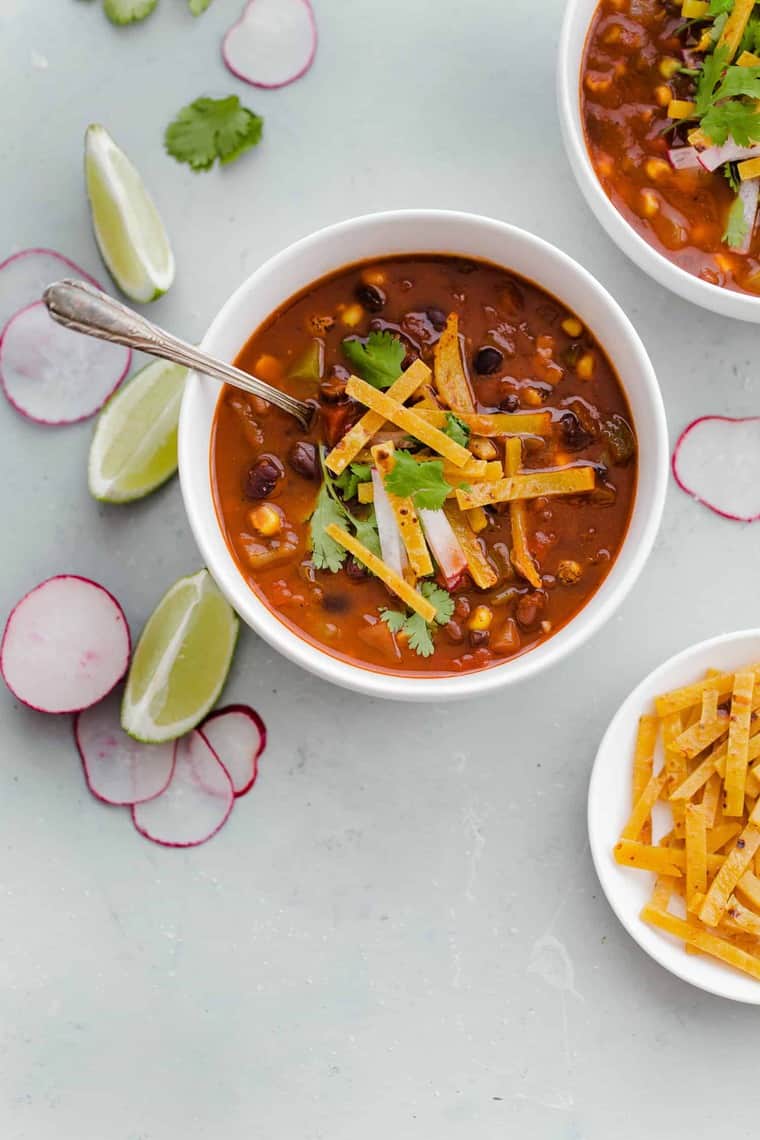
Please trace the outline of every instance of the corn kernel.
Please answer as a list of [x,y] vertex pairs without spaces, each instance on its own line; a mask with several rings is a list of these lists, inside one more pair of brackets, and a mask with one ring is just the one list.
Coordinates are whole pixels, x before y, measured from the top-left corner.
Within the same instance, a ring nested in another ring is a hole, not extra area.
[[695,50],[698,52],[707,52],[712,44],[712,37],[710,29],[705,29],[702,34],[696,46]]
[[582,575],[582,569],[579,563],[573,560],[564,560],[559,563],[557,574],[560,581],[564,584],[574,584],[578,582]]
[[268,503],[262,503],[253,508],[249,514],[249,521],[252,527],[264,537],[273,537],[280,532],[282,525],[282,515],[278,508]]
[[612,87],[612,76],[589,72],[586,75],[584,81],[586,88],[591,94],[601,94],[606,92]]
[[657,103],[662,107],[668,107],[673,98],[671,90],[667,85],[658,85],[654,92]]
[[607,45],[619,43],[622,37],[622,32],[623,30],[619,24],[612,24],[607,28],[602,37],[602,41]]
[[748,51],[743,51],[736,62],[738,67],[755,67],[760,66],[760,56]]
[[580,321],[574,317],[568,317],[562,322],[561,326],[564,332],[569,336],[575,338],[579,337],[583,331],[583,327]]
[[543,405],[543,398],[541,392],[532,387],[528,387],[522,394],[523,401],[528,405],[534,407],[539,407]]
[[671,172],[671,165],[663,159],[657,158],[648,158],[645,164],[645,170],[647,177],[654,181],[658,181],[669,176]]
[[585,353],[578,362],[576,371],[579,379],[588,381],[593,377],[595,366],[595,356],[591,353]]
[[357,326],[362,320],[364,315],[364,311],[361,305],[357,304],[353,304],[344,308],[340,315],[341,322],[346,326],[352,328]]
[[676,75],[682,66],[681,61],[674,57],[665,57],[658,63],[658,69],[663,78],[670,79]]
[[362,273],[362,281],[366,284],[378,286],[382,286],[385,285],[387,279],[385,273],[378,269],[365,269]]
[[659,201],[657,195],[653,190],[646,188],[641,191],[640,196],[640,213],[642,217],[649,218],[653,217],[659,212]]
[[684,19],[704,19],[709,13],[710,3],[706,0],[683,0],[681,14]]
[[668,107],[668,117],[673,120],[677,121],[691,119],[695,117],[696,109],[696,105],[693,101],[687,100],[672,99]]
[[490,628],[493,618],[493,614],[490,608],[484,605],[478,605],[473,612],[468,622],[468,628],[472,631],[485,631]]

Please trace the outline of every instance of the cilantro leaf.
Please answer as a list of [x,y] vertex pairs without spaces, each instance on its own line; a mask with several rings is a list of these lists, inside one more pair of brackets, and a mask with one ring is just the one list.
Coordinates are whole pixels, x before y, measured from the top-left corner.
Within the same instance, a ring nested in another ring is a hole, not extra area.
[[123,26],[146,19],[155,9],[159,0],[104,0],[103,9],[106,16],[114,25]]
[[389,492],[399,497],[411,497],[415,505],[421,509],[439,510],[442,506],[452,487],[443,477],[443,460],[416,461],[407,452],[397,451],[393,470],[384,478],[384,485]]
[[745,216],[744,203],[741,197],[737,196],[728,213],[727,217],[726,230],[721,238],[732,248],[740,248],[746,239],[749,227]]
[[760,97],[760,67],[743,67],[733,66],[728,68],[715,94],[715,102],[728,98],[732,98],[744,95],[755,99]]
[[179,162],[187,163],[195,172],[211,169],[217,157],[222,165],[232,162],[247,150],[258,144],[262,136],[263,119],[240,104],[238,96],[234,95],[226,98],[217,99],[201,97],[182,109],[166,129],[164,142],[167,152]]
[[406,349],[402,342],[388,331],[371,331],[365,343],[356,337],[345,338],[342,342],[343,352],[361,378],[376,388],[383,389],[390,387],[401,374],[403,361],[406,354]]
[[334,573],[341,569],[348,552],[326,533],[326,528],[333,523],[345,528],[347,517],[346,512],[331,494],[326,481],[321,487],[310,522],[310,541],[313,562],[316,569],[326,569]]
[[429,600],[436,610],[435,622],[441,625],[447,624],[453,616],[455,605],[454,600],[448,592],[433,581],[423,581],[419,590],[423,596]]
[[371,480],[372,467],[368,464],[352,463],[349,468],[345,469],[339,477],[333,479],[333,486],[339,490],[345,499],[349,500],[355,497],[358,485]]
[[739,49],[739,53],[747,51],[757,54],[760,50],[760,16],[756,15],[752,15],[749,20],[745,29]]
[[401,632],[407,620],[407,616],[403,612],[386,609],[380,611],[381,620],[385,623],[393,634]]
[[740,186],[740,179],[737,170],[737,164],[734,162],[726,162],[723,166],[723,173],[730,186],[735,193],[738,193]]
[[708,16],[716,16],[730,13],[734,5],[734,0],[710,0],[710,4],[708,12]]
[[374,508],[371,508],[365,518],[361,519],[350,516],[350,519],[354,527],[356,534],[356,538],[360,542],[378,557],[381,557],[381,550],[377,523]]
[[443,429],[444,434],[462,446],[467,446],[470,435],[470,430],[465,423],[452,412],[447,414],[445,427]]
[[421,615],[414,613],[406,619],[403,629],[407,636],[410,648],[422,657],[430,657],[434,651],[434,645],[430,628]]
[[722,145],[730,135],[739,146],[747,146],[760,139],[760,115],[752,105],[736,101],[729,101],[711,107],[703,117],[701,123],[702,129],[715,145]]
[[195,16],[201,15],[211,4],[212,0],[188,0],[188,6],[191,13]]
[[706,113],[714,99],[715,92],[721,80],[729,59],[728,47],[721,47],[705,57],[700,76],[697,83],[695,100],[696,104],[696,113],[699,118]]

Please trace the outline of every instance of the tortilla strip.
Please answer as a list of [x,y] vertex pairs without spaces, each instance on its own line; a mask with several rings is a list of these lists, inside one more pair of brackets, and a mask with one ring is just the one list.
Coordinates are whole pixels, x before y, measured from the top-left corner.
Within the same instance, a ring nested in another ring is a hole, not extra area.
[[478,506],[484,506],[502,502],[550,496],[578,494],[593,490],[595,485],[595,469],[588,464],[546,472],[539,472],[510,476],[492,483],[479,484],[470,491],[457,489],[456,496],[459,506],[465,510]]
[[381,392],[356,376],[352,376],[346,387],[347,394],[356,399],[386,419],[392,422],[450,461],[455,467],[461,468],[473,459],[469,451],[422,418],[420,414],[398,402],[389,394]]
[[727,907],[729,898],[737,884],[749,867],[756,852],[760,846],[760,801],[758,801],[744,829],[711,884],[699,913],[701,920],[709,926],[717,926]]
[[760,937],[760,916],[742,904],[733,894],[728,901],[727,916],[733,926],[744,932],[750,933],[756,937]]
[[660,773],[651,777],[635,804],[627,822],[621,833],[621,839],[638,840],[641,834],[644,824],[650,819],[652,808],[659,798],[668,778],[668,773],[664,769]]
[[[552,419],[548,411],[533,413],[526,412],[514,413],[456,413],[458,418],[466,425],[475,436],[492,437],[504,435],[523,435],[546,436],[551,433]],[[442,429],[446,426],[448,414],[445,410],[424,409],[419,409],[418,414],[431,424]]]
[[[516,500],[510,503],[510,520],[512,543],[511,560],[518,573],[529,582],[534,589],[541,589],[542,579],[535,561],[529,549],[527,539],[527,519],[524,501]],[[520,437],[509,437],[506,442],[505,469],[508,477],[519,474],[522,461],[522,445]]]
[[[706,834],[707,852],[712,854],[717,852],[740,833],[742,825],[738,822],[728,822],[719,824],[709,829]],[[701,804],[703,811],[704,813],[704,808]]]
[[[734,673],[722,673],[708,677],[703,680],[682,688],[670,691],[655,698],[656,713],[661,717],[689,708],[694,704],[701,702],[704,692],[709,689],[717,689],[719,701],[729,696],[732,691],[734,680]],[[753,672],[756,678],[760,675],[760,665],[753,665],[748,671]]]
[[704,894],[707,889],[707,839],[704,813],[701,806],[689,803],[685,809],[686,890],[687,901],[697,892]]
[[[339,475],[383,426],[386,421],[385,417],[371,409],[357,423],[353,425],[326,457],[325,463],[330,470]],[[400,376],[387,391],[387,395],[401,404],[407,399],[424,383],[430,379],[431,373],[429,367],[419,358]]]
[[697,925],[646,904],[639,915],[643,921],[684,940],[688,944],[760,980],[760,960],[756,957],[717,935],[701,928]]
[[[457,467],[444,459],[443,473],[445,478],[450,479],[485,480],[494,481],[503,476],[503,466],[498,460],[489,461],[477,459],[471,455],[467,464],[461,467]],[[411,456],[418,462],[427,462],[438,457],[426,452],[417,452]]]
[[[639,720],[634,757],[632,789],[632,801],[633,807],[637,803],[653,774],[654,766],[654,757],[659,731],[659,720],[653,715],[642,715]],[[648,842],[652,840],[651,818],[644,822],[641,833],[642,839]]]
[[736,891],[745,902],[756,911],[760,911],[760,879],[751,871],[747,871],[742,877],[736,887]]
[[469,571],[476,586],[482,589],[488,589],[495,585],[498,580],[498,576],[488,560],[478,538],[473,532],[467,518],[455,504],[447,501],[443,509],[458,542],[464,554]]
[[[398,497],[386,489],[387,493],[406,552],[411,570],[417,578],[423,578],[433,574],[434,568],[413,501],[410,497]],[[395,449],[392,443],[375,445],[372,449],[372,455],[378,469],[383,477],[391,472],[395,464]]]
[[[682,733],[683,726],[681,713],[674,713],[663,718],[662,724],[664,753],[664,768],[668,775],[668,789],[679,786],[687,776],[687,764],[685,758],[673,746]],[[676,835],[682,837],[684,833],[684,804],[677,800],[671,803],[671,810],[674,822]]]
[[476,507],[465,513],[470,526],[475,534],[479,533],[487,527],[488,523],[488,517],[483,507]]
[[[634,840],[622,839],[614,846],[613,853],[615,861],[621,865],[652,871],[658,874],[665,874],[677,877],[683,876],[687,865],[686,849],[682,846],[674,847],[660,845],[653,845]],[[709,852],[706,857],[706,862],[708,874],[717,874],[725,860],[725,856]]]
[[715,49],[716,52],[725,48],[728,52],[726,63],[731,63],[738,50],[751,15],[755,5],[755,0],[735,0],[733,8],[724,26]]
[[379,558],[355,538],[338,525],[333,523],[325,528],[325,532],[336,542],[347,550],[381,580],[405,603],[428,622],[432,622],[436,614],[435,607],[425,598]]
[[444,403],[455,413],[470,413],[476,411],[471,387],[466,374],[459,341],[459,322],[457,313],[450,313],[444,329],[434,347],[434,380],[436,388]]
[[[692,759],[729,731],[729,718],[727,714],[719,714],[708,721],[703,720],[702,713],[694,725],[683,732],[672,743],[672,749],[688,760]],[[704,696],[718,697],[713,689]]]
[[743,816],[745,790],[749,757],[749,738],[751,711],[755,684],[755,675],[751,672],[737,672],[734,681],[730,713],[730,725],[726,758],[724,814],[728,816]]

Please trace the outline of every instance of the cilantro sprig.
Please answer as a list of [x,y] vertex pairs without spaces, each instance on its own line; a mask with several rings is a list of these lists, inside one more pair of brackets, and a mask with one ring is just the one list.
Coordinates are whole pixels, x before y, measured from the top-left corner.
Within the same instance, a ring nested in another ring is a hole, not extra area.
[[[374,508],[370,508],[365,517],[357,517],[348,509],[339,492],[343,492],[347,499],[353,496],[346,493],[348,482],[344,477],[346,472],[337,478],[332,475],[324,462],[324,449],[320,449],[320,458],[323,474],[323,480],[310,521],[310,544],[314,568],[338,572],[347,558],[347,551],[325,532],[332,523],[344,528],[348,525],[352,527],[358,540],[373,553],[380,557],[380,545]],[[363,480],[358,473],[354,473],[357,483]],[[360,464],[352,464],[351,468],[365,468]]]
[[415,506],[421,509],[440,510],[452,487],[443,477],[443,460],[417,461],[404,451],[398,450],[395,455],[395,462],[393,468],[384,478],[385,488],[394,495],[403,498],[411,498]]
[[446,423],[443,429],[444,434],[462,446],[467,446],[471,433],[469,427],[458,417],[454,413],[448,412],[446,419]]
[[381,610],[380,616],[393,634],[404,633],[408,640],[409,647],[421,657],[430,657],[434,651],[434,633],[437,625],[446,625],[452,618],[454,611],[454,600],[448,592],[430,579],[421,583],[420,592],[437,609],[433,623],[428,623],[417,613],[407,614],[401,611],[386,609]]
[[349,467],[344,470],[341,475],[333,480],[334,487],[339,490],[344,500],[350,500],[355,497],[359,484],[370,481],[372,476],[372,468],[370,464],[358,463],[351,463]]
[[746,239],[749,228],[745,213],[745,208],[743,199],[738,194],[728,213],[725,230],[721,238],[732,248],[742,248]]
[[263,130],[263,119],[241,104],[237,95],[224,98],[201,97],[182,109],[166,129],[164,140],[166,151],[179,162],[185,163],[195,171],[205,171],[211,168],[217,159],[225,166],[260,142]]
[[401,374],[403,361],[406,354],[406,348],[399,338],[387,331],[375,331],[371,331],[365,342],[357,337],[345,338],[342,342],[342,348],[346,357],[360,377],[376,388],[383,389],[390,387]]

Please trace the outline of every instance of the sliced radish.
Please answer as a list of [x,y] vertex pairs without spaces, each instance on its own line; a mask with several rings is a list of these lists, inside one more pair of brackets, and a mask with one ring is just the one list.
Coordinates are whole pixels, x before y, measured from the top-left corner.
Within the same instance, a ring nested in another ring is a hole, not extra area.
[[733,418],[722,416],[703,416],[689,424],[678,440],[673,454],[672,467],[675,480],[681,489],[702,504],[721,516],[735,521],[752,522],[760,519],[760,417]]
[[211,713],[201,725],[199,730],[217,755],[230,775],[235,795],[242,796],[251,789],[258,775],[258,760],[266,746],[267,735],[264,723],[256,711],[246,705],[232,705]]
[[744,254],[748,253],[751,245],[757,215],[758,205],[760,198],[760,179],[756,178],[742,182],[739,191],[739,196],[743,205],[745,227],[745,235],[741,245],[736,248],[736,252]]
[[372,470],[373,498],[382,558],[385,563],[399,575],[403,575],[406,564],[406,556],[402,538],[388,494],[385,488],[381,473],[376,468]]
[[8,618],[0,648],[0,670],[8,687],[19,700],[37,710],[50,713],[75,712],[89,707],[107,695],[127,671],[131,647],[129,629],[121,606],[106,589],[96,583],[78,576],[62,575],[44,581],[18,602]]
[[674,169],[679,170],[700,168],[702,165],[699,154],[695,148],[690,146],[683,146],[685,147],[671,148],[668,152],[669,160]]
[[699,161],[706,170],[712,172],[727,162],[742,161],[755,157],[760,156],[760,146],[755,145],[746,147],[740,146],[734,142],[733,138],[729,138],[723,145],[709,147],[699,152]]
[[51,250],[40,248],[22,250],[0,263],[0,338],[7,323],[14,314],[40,300],[47,285],[63,277],[77,276],[100,288],[98,282],[68,258]]
[[223,60],[230,71],[245,82],[262,88],[277,88],[288,84],[303,76],[312,64],[317,49],[317,28],[310,0],[249,0],[239,19],[226,33],[222,46]]
[[74,725],[75,740],[82,760],[85,776],[89,789],[96,798],[113,805],[130,805],[149,800],[161,794],[167,787],[173,772],[175,748],[174,742],[158,745],[149,745],[136,741],[124,733],[120,724],[120,697],[113,693],[93,707],[76,714]]
[[65,328],[52,320],[43,301],[38,301],[17,312],[6,325],[0,345],[0,382],[9,401],[21,414],[37,422],[52,425],[68,424],[89,418],[98,411],[121,382],[129,369],[132,353],[122,346],[91,338]]
[[165,791],[155,798],[132,806],[132,816],[136,829],[147,838],[161,845],[171,847],[188,847],[200,845],[217,833],[228,818],[234,804],[234,790],[229,774],[208,742],[200,732],[194,730],[176,743],[175,763],[172,777]]
[[418,513],[425,537],[446,583],[447,588],[451,589],[456,585],[467,568],[467,561],[457,538],[443,510],[429,510],[421,509]]

